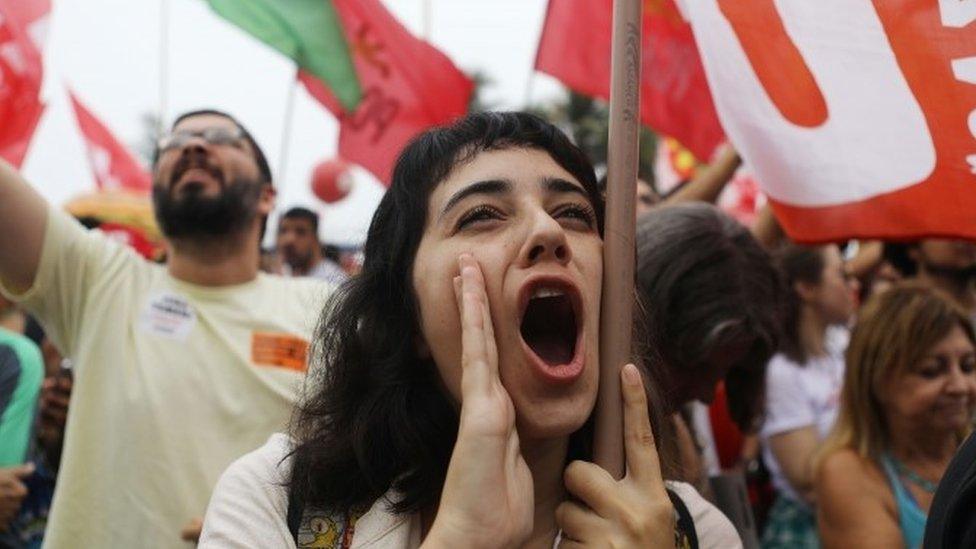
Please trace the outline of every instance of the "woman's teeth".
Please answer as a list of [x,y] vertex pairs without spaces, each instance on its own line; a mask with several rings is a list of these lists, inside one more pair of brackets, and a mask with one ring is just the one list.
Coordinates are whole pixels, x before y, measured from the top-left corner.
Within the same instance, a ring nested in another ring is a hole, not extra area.
[[542,287],[535,290],[532,295],[530,299],[541,298],[556,297],[565,295],[565,292],[559,289],[551,288],[546,288]]

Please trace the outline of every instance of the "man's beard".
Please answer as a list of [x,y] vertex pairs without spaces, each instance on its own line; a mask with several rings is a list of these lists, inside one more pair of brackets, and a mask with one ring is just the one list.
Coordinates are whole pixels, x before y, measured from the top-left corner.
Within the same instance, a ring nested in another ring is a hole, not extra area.
[[153,186],[153,202],[156,218],[164,235],[170,239],[193,240],[221,240],[231,235],[239,234],[250,225],[257,216],[257,204],[259,200],[262,186],[258,181],[242,179],[232,181],[216,196],[205,196],[193,188],[177,198],[170,190],[158,184]]

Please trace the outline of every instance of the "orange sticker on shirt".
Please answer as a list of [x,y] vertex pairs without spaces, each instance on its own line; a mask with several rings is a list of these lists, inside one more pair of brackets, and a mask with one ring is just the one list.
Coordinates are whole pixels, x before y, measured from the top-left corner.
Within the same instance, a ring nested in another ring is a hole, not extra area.
[[252,334],[251,357],[252,362],[259,365],[265,365],[284,368],[304,373],[307,369],[307,360],[309,343],[305,339],[286,333],[261,333],[257,332]]

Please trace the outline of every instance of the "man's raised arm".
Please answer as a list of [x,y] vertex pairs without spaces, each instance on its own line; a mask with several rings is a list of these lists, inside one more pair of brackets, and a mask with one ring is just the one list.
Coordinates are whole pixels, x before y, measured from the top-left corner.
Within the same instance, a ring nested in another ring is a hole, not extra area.
[[33,284],[40,261],[48,214],[48,205],[44,200],[23,178],[12,166],[0,158],[0,279],[8,290],[18,293],[28,290]]

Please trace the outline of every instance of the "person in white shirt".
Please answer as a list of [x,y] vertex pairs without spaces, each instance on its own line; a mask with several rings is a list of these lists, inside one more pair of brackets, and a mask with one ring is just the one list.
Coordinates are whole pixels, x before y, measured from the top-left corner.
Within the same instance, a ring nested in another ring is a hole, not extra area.
[[765,419],[759,435],[763,444],[763,457],[777,494],[762,541],[764,547],[818,547],[814,506],[812,456],[831,429],[837,414],[845,366],[844,355],[849,337],[847,326],[855,309],[858,284],[855,278],[847,275],[838,245],[808,247],[790,244],[778,251],[776,260],[790,291],[786,304],[780,352],[771,359],[767,370]]
[[324,256],[318,233],[319,215],[307,208],[295,207],[285,212],[279,221],[276,239],[276,248],[281,257],[283,273],[287,276],[303,276],[325,280],[337,285],[349,278],[339,265]]
[[661,414],[647,374],[628,364],[621,373],[627,473],[620,481],[589,461],[599,368],[598,357],[603,248],[602,199],[590,162],[556,127],[532,115],[520,113],[479,113],[421,135],[405,149],[395,166],[391,186],[376,210],[366,241],[364,269],[328,304],[316,340],[321,358],[290,436],[278,436],[230,467],[217,486],[206,515],[200,547],[499,547],[608,546],[675,547],[675,511],[680,534],[697,536],[701,547],[741,547],[732,524],[687,485],[664,482],[652,425],[661,426]]
[[45,539],[46,548],[119,547],[164,548],[188,547],[180,538],[182,528],[204,512],[213,486],[229,463],[286,425],[304,376],[308,342],[318,310],[333,288],[324,282],[268,276],[258,272],[259,242],[275,198],[270,169],[255,141],[235,119],[217,111],[198,111],[181,115],[159,143],[153,169],[153,204],[166,241],[167,265],[153,264],[97,231],[90,232],[59,210],[50,206],[8,165],[0,161],[0,289],[38,318],[56,347],[72,359],[74,380],[60,469]]

